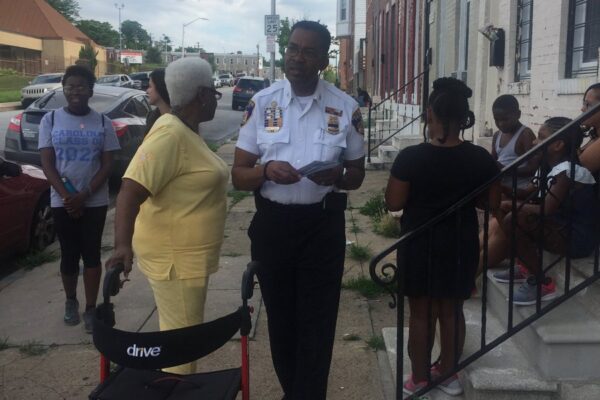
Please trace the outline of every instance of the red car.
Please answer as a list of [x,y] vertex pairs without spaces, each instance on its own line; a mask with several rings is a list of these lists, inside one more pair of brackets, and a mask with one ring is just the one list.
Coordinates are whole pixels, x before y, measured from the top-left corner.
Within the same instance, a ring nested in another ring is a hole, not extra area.
[[41,250],[54,241],[55,234],[50,205],[50,186],[41,169],[30,165],[22,165],[0,159],[0,256],[4,257],[8,255],[26,251],[30,249]]

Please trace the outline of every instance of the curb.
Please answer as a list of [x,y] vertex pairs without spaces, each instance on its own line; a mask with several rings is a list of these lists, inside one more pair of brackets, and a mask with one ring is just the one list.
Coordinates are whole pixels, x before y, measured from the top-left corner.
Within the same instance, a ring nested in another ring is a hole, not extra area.
[[9,103],[0,103],[0,112],[9,111],[19,110],[22,107],[20,102],[11,102]]

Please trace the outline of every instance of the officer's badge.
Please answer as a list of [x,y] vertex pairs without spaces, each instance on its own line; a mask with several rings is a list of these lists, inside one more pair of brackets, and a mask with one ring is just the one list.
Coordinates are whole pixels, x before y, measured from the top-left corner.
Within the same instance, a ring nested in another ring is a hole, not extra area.
[[328,133],[332,134],[334,135],[339,133],[339,119],[337,116],[333,115],[328,115],[328,124],[327,129]]
[[325,113],[334,115],[340,117],[343,115],[343,111],[332,107],[325,107]]
[[278,107],[277,102],[273,101],[270,107],[267,107],[264,112],[264,127],[267,132],[275,133],[279,131],[283,125],[283,113],[281,107]]
[[241,126],[244,126],[248,121],[252,115],[253,110],[255,106],[255,103],[251,100],[250,100],[247,105],[245,110],[241,124]]
[[362,135],[364,135],[364,128],[361,110],[357,108],[355,112],[353,113],[352,118],[352,124],[357,132]]

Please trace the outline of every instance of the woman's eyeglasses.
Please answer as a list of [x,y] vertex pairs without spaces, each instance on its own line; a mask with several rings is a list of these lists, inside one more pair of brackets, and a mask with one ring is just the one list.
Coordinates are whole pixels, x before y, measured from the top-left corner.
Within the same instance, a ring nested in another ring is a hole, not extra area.
[[222,97],[222,93],[216,90],[212,87],[200,87],[201,89],[205,89],[210,92],[215,96],[216,100],[220,100]]

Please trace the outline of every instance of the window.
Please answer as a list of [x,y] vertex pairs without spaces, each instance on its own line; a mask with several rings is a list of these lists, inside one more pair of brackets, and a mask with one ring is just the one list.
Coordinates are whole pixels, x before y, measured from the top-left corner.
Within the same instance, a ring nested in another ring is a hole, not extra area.
[[598,61],[598,49],[600,46],[600,2],[597,0],[571,0],[569,6],[569,23],[567,57],[567,77],[593,76],[597,75]]
[[347,1],[345,0],[341,0],[340,3],[340,21],[346,21],[347,19]]
[[216,64],[219,64],[219,58],[216,58],[215,61]]
[[515,77],[515,81],[527,80],[530,78],[531,62],[532,36],[532,24],[533,20],[532,16],[533,12],[533,0],[518,0],[517,11],[517,37],[515,58],[516,64]]
[[246,58],[244,61],[245,65],[248,65],[248,61]]

